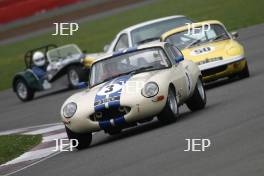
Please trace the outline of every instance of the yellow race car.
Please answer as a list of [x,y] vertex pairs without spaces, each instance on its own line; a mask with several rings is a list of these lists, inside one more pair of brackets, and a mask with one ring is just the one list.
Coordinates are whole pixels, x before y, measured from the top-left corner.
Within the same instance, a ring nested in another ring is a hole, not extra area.
[[189,59],[198,64],[203,76],[203,80],[207,82],[219,79],[220,78],[227,77],[231,78],[237,76],[241,78],[249,77],[249,71],[246,59],[245,59],[243,46],[233,39],[238,38],[238,33],[236,32],[229,33],[226,29],[224,25],[218,21],[212,20],[210,21],[205,21],[196,23],[188,24],[184,26],[176,28],[165,33],[161,37],[160,41],[165,41],[174,45],[180,49],[186,59]]

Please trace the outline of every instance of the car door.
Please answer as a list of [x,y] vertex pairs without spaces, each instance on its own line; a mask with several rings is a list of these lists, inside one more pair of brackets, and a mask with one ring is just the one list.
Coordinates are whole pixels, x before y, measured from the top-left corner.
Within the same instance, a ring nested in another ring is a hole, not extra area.
[[176,51],[169,43],[168,45],[164,45],[166,49],[172,64],[172,77],[173,83],[177,90],[177,95],[179,99],[179,103],[183,102],[189,95],[190,91],[190,83],[191,81],[189,73],[186,73],[185,69],[182,64],[181,61],[183,61],[183,56],[179,50],[177,49]]

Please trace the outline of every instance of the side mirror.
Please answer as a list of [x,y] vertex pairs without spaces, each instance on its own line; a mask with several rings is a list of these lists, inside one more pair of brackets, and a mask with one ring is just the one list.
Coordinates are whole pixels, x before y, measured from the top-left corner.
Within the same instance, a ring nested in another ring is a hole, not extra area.
[[231,35],[233,39],[235,39],[239,37],[239,35],[237,31],[233,31],[235,32],[231,32]]
[[184,60],[184,59],[183,55],[178,55],[180,56],[176,57],[176,63],[178,63]]
[[81,89],[89,87],[89,83],[87,82],[81,82],[78,84],[78,88]]
[[103,49],[105,51],[103,52],[107,52],[110,47],[110,45],[108,44],[106,45],[105,45]]

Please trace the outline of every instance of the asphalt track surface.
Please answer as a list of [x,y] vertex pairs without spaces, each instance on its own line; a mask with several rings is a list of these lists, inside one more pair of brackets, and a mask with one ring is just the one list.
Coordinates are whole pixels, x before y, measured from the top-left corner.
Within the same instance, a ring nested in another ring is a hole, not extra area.
[[[181,119],[178,121],[169,125],[162,126],[155,120],[150,123],[130,129],[119,135],[115,136],[109,136],[102,132],[95,134],[91,147],[85,150],[69,152],[64,152],[13,175],[32,176],[56,175],[71,176],[76,175],[116,176],[139,175],[150,176],[159,175],[170,176],[174,175],[189,176],[264,176],[264,108],[263,104],[264,96],[264,52],[263,48],[264,44],[264,24],[240,30],[240,39],[245,47],[251,73],[251,77],[243,80],[222,81],[210,86],[207,91],[208,101],[207,107],[203,110],[192,114],[185,106],[181,110]],[[59,108],[66,97],[67,97],[75,91],[68,91],[46,96],[44,95],[29,103],[21,103],[16,98],[9,90],[0,94],[0,113],[0,131],[10,129],[59,121]],[[209,138],[212,143],[211,147],[203,152],[183,152],[187,147],[186,138]]]

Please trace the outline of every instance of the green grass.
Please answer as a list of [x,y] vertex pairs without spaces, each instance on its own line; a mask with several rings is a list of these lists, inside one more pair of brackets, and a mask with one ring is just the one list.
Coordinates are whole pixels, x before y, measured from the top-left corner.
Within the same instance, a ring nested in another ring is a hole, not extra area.
[[170,15],[181,14],[188,16],[197,21],[202,20],[215,19],[219,20],[225,24],[229,30],[233,30],[244,27],[264,22],[264,13],[261,13],[264,5],[264,1],[254,0],[176,0],[162,0],[149,5],[111,16],[87,23],[80,24],[80,30],[72,36],[68,37],[62,36],[53,36],[49,33],[35,38],[0,47],[0,90],[2,90],[10,87],[12,78],[13,75],[24,68],[23,56],[26,50],[49,43],[55,43],[59,45],[71,43],[76,43],[83,49],[87,50],[89,53],[102,51],[103,46],[111,41],[116,34],[122,29],[136,23],[151,19]]
[[2,164],[6,162],[19,156],[25,152],[29,150],[41,142],[41,135],[3,135],[5,136],[0,136],[0,164]]

